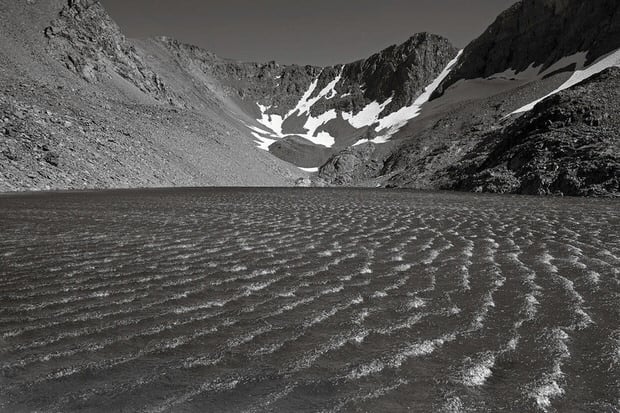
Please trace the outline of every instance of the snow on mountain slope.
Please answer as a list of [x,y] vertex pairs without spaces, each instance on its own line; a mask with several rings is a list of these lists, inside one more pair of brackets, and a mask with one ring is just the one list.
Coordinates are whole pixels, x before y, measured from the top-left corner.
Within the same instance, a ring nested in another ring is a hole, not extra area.
[[[261,113],[261,117],[257,121],[268,130],[253,128],[254,134],[260,142],[259,147],[266,150],[265,143],[290,136],[299,136],[317,145],[321,145],[327,147],[332,147],[335,143],[335,138],[326,132],[317,132],[318,128],[324,125],[328,122],[337,118],[337,114],[335,110],[330,110],[315,117],[311,115],[310,111],[313,105],[323,98],[328,100],[333,98],[336,94],[335,87],[342,78],[342,69],[339,75],[319,92],[317,96],[313,96],[319,80],[319,76],[314,80],[294,108],[289,111],[284,117],[277,114],[266,114],[273,106],[267,106],[257,103]],[[283,133],[283,126],[285,121],[293,116],[298,117],[306,116],[307,119],[303,126],[307,133]]]
[[[372,142],[383,142],[375,124],[367,139],[360,139],[360,145],[337,152],[320,169],[316,185],[364,185],[426,189],[461,189],[500,192],[585,195],[618,193],[618,181],[607,177],[617,176],[619,164],[617,158],[618,132],[616,94],[606,88],[617,88],[617,71],[610,70],[619,65],[620,31],[620,3],[616,0],[521,0],[505,11],[480,37],[469,44],[414,118],[406,116],[400,129],[390,143],[382,146]],[[519,161],[505,165],[504,151],[514,146]],[[521,152],[521,130],[531,133],[524,144],[530,150]],[[599,97],[603,91],[613,99],[604,103]],[[563,171],[564,165],[574,165],[570,171]],[[397,117],[399,109],[386,118]],[[499,145],[498,138],[510,144]],[[541,106],[529,110],[542,100]],[[523,164],[533,167],[519,169]]]
[[620,48],[606,56],[601,58],[589,66],[576,70],[568,80],[559,87],[545,96],[530,103],[512,112],[511,115],[530,111],[539,103],[545,99],[562,91],[568,89],[593,76],[611,67],[620,67]]
[[513,81],[533,81],[538,79],[542,79],[550,75],[568,67],[582,67],[586,64],[588,52],[577,52],[577,53],[567,56],[561,58],[546,68],[543,64],[536,65],[533,61],[524,71],[518,71],[513,68],[508,69],[503,72],[490,75],[487,80],[501,79]]
[[[448,88],[460,80],[484,78],[513,69],[517,72],[523,72],[530,67],[540,67],[546,69],[563,58],[587,51],[585,64],[588,65],[617,49],[620,36],[620,3],[616,0],[521,0],[499,15],[493,24],[479,37],[470,43],[464,50],[463,57],[453,71],[439,87],[432,98],[440,96]],[[573,67],[568,64],[557,70],[574,71]]]
[[432,94],[443,80],[447,77],[452,69],[456,64],[462,54],[462,49],[453,60],[451,60],[442,72],[424,91],[415,101],[412,105],[404,107],[394,112],[379,120],[379,124],[375,130],[383,135],[371,140],[374,143],[385,143],[405,125],[411,120],[419,116],[423,106],[428,102]]
[[[502,115],[506,117],[513,113],[517,113],[514,107],[521,108],[542,96],[546,97],[560,86],[572,72],[566,68],[580,69],[586,65],[588,52],[578,52],[571,55],[563,57],[547,66],[531,62],[523,71],[512,68],[507,69],[500,72],[491,74],[487,77],[482,77],[471,79],[460,79],[445,89],[442,95],[433,100],[430,106],[444,105],[448,102],[454,103],[468,101],[485,99],[512,91],[522,90],[524,97],[516,93],[512,96],[516,105]],[[449,72],[447,77],[453,72]]]
[[[423,33],[414,36],[403,45],[391,47],[363,61],[316,70],[306,69],[305,73],[315,74],[301,79],[301,83],[307,85],[300,94],[297,82],[294,87],[280,82],[273,85],[271,93],[258,93],[255,102],[249,102],[250,93],[243,93],[242,99],[246,106],[258,108],[251,122],[245,122],[260,149],[273,151],[272,145],[277,142],[288,147],[286,160],[305,167],[310,160],[302,153],[290,156],[300,148],[306,151],[313,146],[329,150],[327,154],[367,140],[377,143],[386,143],[409,121],[419,115],[422,104],[427,102],[432,92],[447,75],[457,60],[457,52],[444,38]],[[263,77],[267,80],[271,78],[288,79],[290,70],[284,67]],[[325,157],[318,157],[312,163],[312,169],[320,166]],[[290,147],[294,140],[296,149]],[[298,92],[298,99],[291,101]]]
[[398,128],[393,122],[403,123],[403,117],[416,115],[413,110],[400,112],[398,117],[388,116],[404,108],[411,107],[429,85],[433,83],[458,52],[445,38],[427,33],[421,33],[413,36],[401,45],[392,46],[363,60],[343,65],[328,67],[303,66],[236,62],[220,58],[196,47],[183,44],[167,38],[159,38],[159,43],[170,51],[181,67],[190,68],[205,87],[220,95],[224,108],[243,123],[258,147],[300,167],[319,168],[329,155],[354,144],[364,138],[388,140]]

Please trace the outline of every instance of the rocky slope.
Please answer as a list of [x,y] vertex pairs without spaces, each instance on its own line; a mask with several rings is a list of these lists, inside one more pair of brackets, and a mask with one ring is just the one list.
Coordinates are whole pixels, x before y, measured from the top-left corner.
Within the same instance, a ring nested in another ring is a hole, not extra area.
[[79,75],[88,82],[93,82],[115,74],[130,82],[142,91],[159,100],[173,100],[158,75],[148,68],[137,53],[135,48],[123,35],[99,2],[92,0],[72,0],[63,6],[59,13],[59,17],[44,29],[44,35],[48,40],[48,53],[64,63],[68,69]]
[[489,134],[456,165],[447,170],[454,183],[446,188],[460,190],[541,195],[556,194],[574,196],[609,195],[620,194],[620,118],[617,111],[620,106],[620,68],[613,67],[606,70],[571,88],[548,98],[503,129]]
[[[268,186],[292,185],[304,172],[256,148],[243,125],[223,111],[210,91],[194,89],[191,79],[185,78],[169,87],[162,79],[174,77],[178,68],[153,66],[141,49],[123,35],[98,2],[89,0],[30,0],[18,1],[0,0],[2,16],[12,16],[0,22],[0,157],[0,191],[48,189],[221,185]],[[198,100],[204,104],[200,107],[192,104]]]

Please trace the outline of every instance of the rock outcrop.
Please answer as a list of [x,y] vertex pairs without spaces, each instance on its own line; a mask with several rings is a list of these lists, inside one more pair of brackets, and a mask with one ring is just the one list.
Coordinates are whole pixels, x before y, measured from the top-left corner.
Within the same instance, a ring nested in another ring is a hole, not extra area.
[[379,166],[379,162],[373,157],[377,147],[371,143],[366,143],[357,146],[348,148],[334,155],[320,168],[319,173],[320,180],[316,180],[328,185],[337,186],[346,186],[361,182],[374,177]]
[[617,114],[620,103],[620,68],[610,68],[572,88],[550,97],[503,129],[489,134],[457,165],[449,169],[449,174],[455,182],[445,188],[471,191],[541,195],[594,196],[620,196],[620,119]]

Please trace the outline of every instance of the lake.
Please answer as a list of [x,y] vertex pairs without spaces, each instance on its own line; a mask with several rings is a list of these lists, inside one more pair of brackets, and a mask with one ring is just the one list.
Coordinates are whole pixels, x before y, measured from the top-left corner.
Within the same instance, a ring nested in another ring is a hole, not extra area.
[[0,195],[0,411],[41,411],[248,412],[335,411],[494,412],[500,411],[619,412],[620,400],[620,202],[612,200],[522,197],[357,189],[220,189],[216,188],[108,191]]

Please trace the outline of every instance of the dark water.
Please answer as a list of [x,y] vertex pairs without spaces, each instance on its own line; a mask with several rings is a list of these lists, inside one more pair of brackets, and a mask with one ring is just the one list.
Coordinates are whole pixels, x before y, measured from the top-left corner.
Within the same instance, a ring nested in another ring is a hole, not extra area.
[[620,397],[620,204],[615,201],[505,197],[357,190],[239,190],[209,189],[0,196],[0,411],[142,411],[259,412],[263,411],[476,412],[619,412]]

